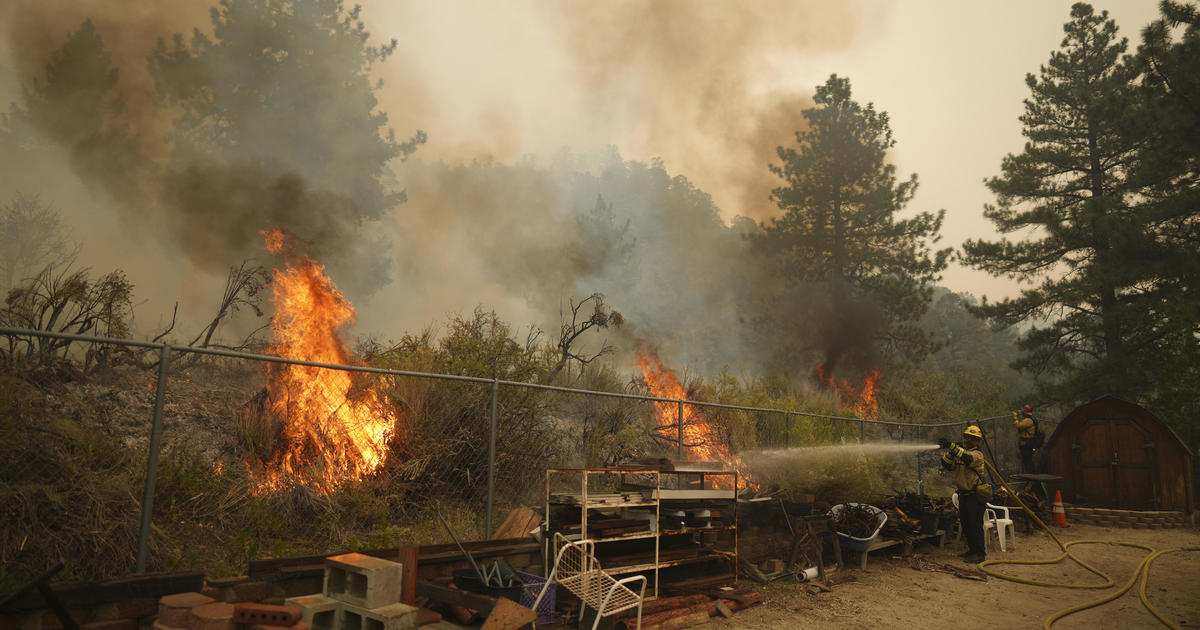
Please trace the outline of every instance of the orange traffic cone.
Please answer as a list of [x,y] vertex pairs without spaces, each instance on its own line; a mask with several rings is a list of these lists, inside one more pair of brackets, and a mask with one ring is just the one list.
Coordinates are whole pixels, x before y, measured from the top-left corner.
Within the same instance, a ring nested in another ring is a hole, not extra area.
[[1061,496],[1061,491],[1056,490],[1056,494],[1053,509],[1052,521],[1054,526],[1061,527],[1069,527],[1069,526],[1066,520],[1065,508]]

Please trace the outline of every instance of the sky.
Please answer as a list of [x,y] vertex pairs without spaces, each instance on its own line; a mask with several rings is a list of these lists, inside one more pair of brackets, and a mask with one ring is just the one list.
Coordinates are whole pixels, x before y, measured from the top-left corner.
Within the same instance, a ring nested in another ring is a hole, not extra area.
[[[1012,0],[1005,2],[918,0],[752,0],[507,0],[503,2],[365,0],[361,17],[375,44],[397,39],[397,51],[377,67],[379,106],[401,139],[422,128],[430,137],[415,159],[453,164],[489,159],[509,163],[528,158],[544,165],[565,148],[582,155],[613,146],[628,160],[661,160],[671,174],[681,174],[712,196],[726,221],[742,214],[763,222],[776,213],[767,196],[779,180],[767,171],[777,145],[791,143],[814,89],[834,73],[851,78],[855,98],[889,114],[896,143],[892,156],[902,179],[915,172],[922,183],[907,212],[947,210],[941,245],[957,247],[967,238],[997,238],[981,212],[992,197],[982,180],[998,174],[1002,157],[1022,147],[1019,118],[1028,90],[1023,80],[1058,48],[1071,3],[1063,0]],[[94,20],[121,69],[124,92],[133,109],[146,102],[150,84],[143,63],[158,37],[207,27],[208,0],[113,3],[102,0],[15,0],[0,7],[6,46],[0,50],[0,103],[12,102],[44,66],[46,56],[87,16]],[[149,301],[144,314],[169,313],[171,301],[211,303],[221,290],[225,274],[197,275],[193,269],[171,263],[169,246],[134,236],[120,223],[97,215],[85,186],[71,192],[83,202],[58,201],[66,212],[80,206],[82,214],[68,216],[90,239],[85,245],[86,261],[99,269],[122,266]],[[368,329],[396,323],[412,329],[474,307],[482,294],[452,291],[456,279],[445,278],[438,299],[414,306],[399,286],[360,313]],[[1015,294],[1019,285],[952,264],[941,283],[955,291],[996,298]],[[1158,15],[1154,0],[1121,0],[1094,4],[1109,11],[1134,49],[1140,29]]]

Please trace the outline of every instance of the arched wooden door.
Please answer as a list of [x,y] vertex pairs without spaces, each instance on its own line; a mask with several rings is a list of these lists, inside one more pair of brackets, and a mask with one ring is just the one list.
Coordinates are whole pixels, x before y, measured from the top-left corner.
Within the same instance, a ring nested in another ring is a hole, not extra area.
[[1082,478],[1076,487],[1077,501],[1085,504],[1128,509],[1156,509],[1160,500],[1159,481],[1155,473],[1154,442],[1149,434],[1136,422],[1129,418],[1090,418],[1082,424],[1072,447],[1076,454],[1076,464]]

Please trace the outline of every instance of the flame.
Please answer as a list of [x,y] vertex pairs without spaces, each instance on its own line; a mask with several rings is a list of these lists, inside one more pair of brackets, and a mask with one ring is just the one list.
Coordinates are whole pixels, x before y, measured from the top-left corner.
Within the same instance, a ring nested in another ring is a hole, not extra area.
[[880,374],[877,366],[872,368],[858,387],[851,384],[848,380],[836,378],[826,371],[825,363],[818,363],[814,368],[814,374],[821,385],[837,394],[843,406],[853,410],[858,417],[868,419],[876,419],[878,415],[878,407],[876,383]]
[[[345,371],[282,363],[268,369],[268,412],[282,422],[281,435],[282,450],[268,464],[260,489],[271,490],[307,482],[326,493],[349,480],[359,479],[376,470],[384,462],[395,421],[373,388],[352,393],[352,375]],[[324,272],[324,266],[296,252],[291,239],[278,229],[263,233],[269,252],[288,254],[283,269],[273,270],[273,301],[276,311],[271,323],[275,337],[270,353],[283,357],[325,363],[352,364],[351,356],[339,332],[355,320],[355,310]]]
[[[730,450],[728,444],[722,441],[699,408],[692,405],[683,405],[683,435],[686,452],[689,458],[702,461],[720,461],[737,471],[748,487],[756,490],[759,486],[751,480],[751,475],[747,466],[740,456]],[[649,349],[644,341],[639,341],[637,352],[638,362],[650,390],[656,397],[687,400],[686,393],[671,370],[667,369],[655,353]],[[655,402],[659,429],[671,428],[676,431],[679,412],[677,403]]]

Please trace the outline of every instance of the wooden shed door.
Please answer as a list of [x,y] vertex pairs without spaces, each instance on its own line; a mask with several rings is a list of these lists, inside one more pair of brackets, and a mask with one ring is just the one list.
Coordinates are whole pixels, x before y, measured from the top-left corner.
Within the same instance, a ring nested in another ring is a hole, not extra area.
[[1150,436],[1136,423],[1126,418],[1094,418],[1085,422],[1079,431],[1076,445],[1077,463],[1082,479],[1076,490],[1084,502],[1102,506],[1124,508],[1155,508],[1154,500],[1158,495],[1157,480],[1153,474]]

